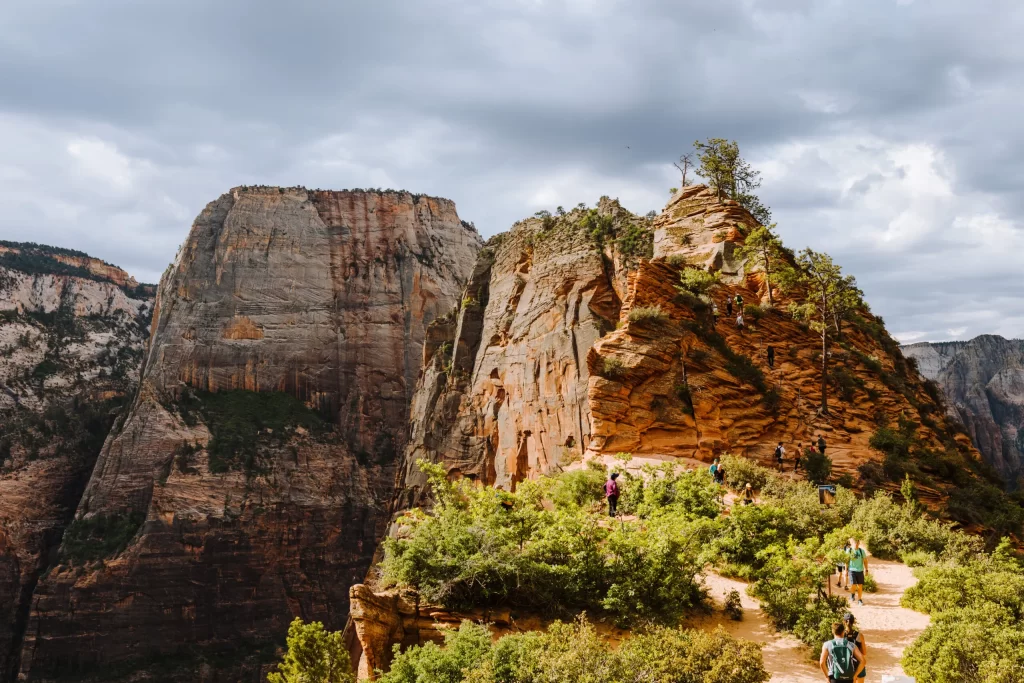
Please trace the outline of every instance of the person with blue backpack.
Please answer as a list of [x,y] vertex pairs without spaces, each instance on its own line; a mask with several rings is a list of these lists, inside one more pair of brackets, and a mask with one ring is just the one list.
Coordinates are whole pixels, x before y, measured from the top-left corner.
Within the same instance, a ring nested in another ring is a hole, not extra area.
[[864,656],[858,646],[846,639],[846,628],[843,622],[835,622],[832,629],[834,638],[824,643],[819,660],[819,667],[830,683],[854,683],[859,678],[864,667]]

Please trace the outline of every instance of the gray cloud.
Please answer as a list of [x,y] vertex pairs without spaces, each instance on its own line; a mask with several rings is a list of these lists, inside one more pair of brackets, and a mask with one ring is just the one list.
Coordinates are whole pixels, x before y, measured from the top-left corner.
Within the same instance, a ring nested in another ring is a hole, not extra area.
[[391,186],[451,197],[463,216],[491,235],[540,208],[616,195],[637,212],[659,208],[679,176],[669,163],[696,137],[734,137],[764,174],[763,193],[789,245],[830,250],[858,279],[893,331],[929,339],[992,332],[1024,337],[1024,301],[1017,255],[1024,246],[1024,131],[1018,123],[1024,116],[1024,7],[1014,0],[970,4],[953,0],[734,0],[681,2],[665,0],[381,0],[365,3],[167,0],[7,0],[0,9],[0,231],[5,238],[43,241],[87,250],[150,280],[157,278],[203,205],[235,184],[262,183],[318,187]]

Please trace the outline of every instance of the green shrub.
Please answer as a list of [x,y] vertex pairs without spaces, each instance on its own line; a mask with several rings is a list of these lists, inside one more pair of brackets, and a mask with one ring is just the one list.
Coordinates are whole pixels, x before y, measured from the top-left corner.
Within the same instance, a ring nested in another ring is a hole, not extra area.
[[78,564],[116,556],[125,549],[138,532],[144,520],[144,514],[134,513],[98,514],[85,518],[77,518],[66,529],[62,541],[60,555],[62,562]]
[[925,518],[922,511],[912,505],[895,503],[889,495],[877,494],[871,498],[861,503],[854,514],[851,526],[861,531],[873,555],[882,559],[896,559],[905,553],[922,552],[938,556],[960,559],[970,557],[981,549],[981,540],[953,530],[949,525]]
[[808,450],[803,460],[803,465],[809,481],[818,484],[824,484],[828,482],[831,476],[832,468],[832,460],[826,455],[816,450]]
[[712,273],[698,267],[685,267],[680,274],[680,285],[676,288],[683,292],[689,293],[694,296],[698,296],[706,295],[719,284],[720,276],[718,272]]
[[551,479],[549,495],[553,503],[559,507],[587,507],[603,499],[603,486],[607,476],[603,465],[596,461],[591,461],[583,468],[564,472]]
[[[514,495],[476,486],[467,481],[448,482],[441,467],[420,462],[427,472],[436,502],[430,513],[414,510],[400,520],[399,537],[385,539],[381,584],[416,589],[428,601],[453,609],[509,604],[557,613],[585,609],[605,612],[624,625],[647,620],[672,623],[684,612],[703,603],[703,590],[696,577],[708,560],[709,519],[688,520],[682,513],[686,501],[677,501],[671,509],[680,514],[659,514],[646,521],[616,524],[611,531],[603,523],[605,516],[579,508],[573,499],[568,506],[551,509],[543,505],[543,491],[551,487],[550,482],[522,482]],[[673,488],[675,496],[693,492],[694,487],[684,481]]]
[[869,573],[864,576],[864,581],[863,588],[865,592],[870,593],[877,593],[878,589],[877,582],[872,574]]
[[761,490],[770,479],[777,475],[769,469],[761,466],[743,457],[725,453],[720,460],[726,471],[726,483],[732,490],[741,490],[747,482],[756,490]]
[[330,428],[318,414],[292,395],[282,392],[256,392],[240,390],[214,392],[187,391],[173,407],[180,413],[186,424],[195,423],[195,416],[199,414],[212,435],[207,446],[210,472],[219,473],[240,468],[249,473],[259,467],[259,445],[265,443],[280,443],[299,427],[316,434],[326,433]]
[[[770,678],[764,667],[760,645],[734,639],[722,629],[706,632],[661,627],[635,634],[614,651],[589,623],[581,618],[570,624],[555,622],[547,631],[506,635],[496,642],[479,666],[465,670],[463,679],[467,683],[651,683],[655,681],[667,683],[765,683]],[[424,675],[418,678],[400,679],[424,683],[440,680]]]
[[781,404],[781,396],[776,389],[770,389],[763,394],[761,401],[762,406],[770,413],[777,413]]
[[394,646],[395,653],[389,672],[378,678],[379,683],[458,683],[464,680],[466,672],[480,667],[485,658],[490,655],[492,648],[491,636],[487,627],[463,621],[458,630],[447,632],[444,637],[444,648],[430,642],[401,652],[399,644]]
[[355,683],[356,678],[352,673],[350,657],[341,632],[327,632],[319,621],[305,624],[297,617],[290,625],[287,638],[287,650],[283,659],[277,666],[277,670],[266,675],[268,683],[306,683],[312,681],[323,683]]
[[724,611],[733,621],[741,621],[743,617],[743,611],[740,592],[732,588],[726,595],[724,607]]
[[934,616],[925,631],[903,652],[902,665],[906,672],[920,681],[931,683],[1024,683],[1024,632],[1020,628],[1020,622],[995,605],[988,604],[957,612],[946,611]]
[[762,552],[774,544],[787,542],[793,531],[786,511],[773,505],[762,504],[746,506],[734,506],[711,544],[720,570],[725,574],[747,579],[755,578],[765,562]]
[[727,360],[725,367],[726,371],[738,379],[748,384],[761,393],[766,393],[767,391],[763,372],[758,368],[748,356],[738,353],[733,353]]
[[847,526],[851,521],[859,502],[852,491],[843,487],[837,487],[835,503],[830,506],[820,505],[817,487],[809,483],[794,481],[776,476],[770,478],[761,490],[761,498],[763,503],[772,505],[785,511],[793,534],[799,539],[814,538],[822,539],[829,533]]
[[643,518],[665,513],[688,519],[702,518],[711,519],[717,518],[722,509],[722,490],[704,470],[687,471],[684,467],[669,462],[658,466],[644,465],[641,476],[627,475],[620,501],[620,509],[627,514],[635,514]]
[[628,320],[632,323],[642,324],[643,323],[660,323],[668,320],[667,314],[662,311],[661,307],[656,305],[647,307],[635,307],[630,310],[628,316]]
[[760,321],[766,313],[766,310],[760,306],[755,304],[746,304],[743,308],[743,315],[751,321]]
[[626,373],[626,369],[622,361],[614,357],[605,357],[600,360],[599,370],[599,374],[609,380],[617,380],[622,378]]

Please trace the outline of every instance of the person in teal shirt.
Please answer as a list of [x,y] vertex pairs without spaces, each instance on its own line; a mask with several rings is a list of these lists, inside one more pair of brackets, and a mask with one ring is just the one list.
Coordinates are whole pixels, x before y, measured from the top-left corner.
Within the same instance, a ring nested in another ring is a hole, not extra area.
[[860,605],[863,605],[863,595],[864,579],[865,575],[868,570],[867,555],[866,550],[861,547],[860,539],[855,539],[853,548],[850,552],[848,566],[848,572],[851,588],[851,601],[856,598]]

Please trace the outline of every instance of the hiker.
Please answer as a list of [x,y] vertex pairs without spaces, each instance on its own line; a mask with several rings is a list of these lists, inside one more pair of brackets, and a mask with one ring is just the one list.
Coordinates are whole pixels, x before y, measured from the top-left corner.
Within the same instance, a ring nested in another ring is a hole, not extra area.
[[774,457],[780,471],[782,471],[783,467],[783,461],[785,453],[785,449],[782,442],[780,441],[774,453]]
[[851,540],[847,539],[846,543],[842,551],[843,557],[843,561],[838,562],[836,566],[838,575],[836,586],[841,587],[845,590],[849,590],[849,574],[847,570],[847,564],[852,548]]
[[802,442],[797,445],[794,460],[794,473],[800,469],[803,452],[803,447]]
[[774,370],[775,354],[775,350],[773,346],[769,345],[767,347],[767,361],[770,368]]
[[724,485],[725,480],[726,472],[724,465],[719,465],[714,475],[715,482],[719,485]]
[[754,495],[752,487],[750,483],[746,483],[744,488],[743,497],[744,505],[751,505],[754,501]]
[[719,316],[719,310],[716,304],[712,303],[713,324],[717,327]]
[[819,666],[822,672],[827,676],[829,683],[854,683],[855,679],[859,677],[864,665],[862,652],[845,638],[845,626],[841,621],[833,624],[832,630],[834,638],[824,643],[819,660]]
[[825,455],[826,447],[826,443],[824,439],[823,435],[819,434],[817,441],[817,447],[821,455]]
[[851,604],[856,594],[859,605],[863,605],[863,598],[864,578],[867,571],[867,566],[866,551],[860,547],[860,539],[854,539],[853,547],[850,553],[848,565],[848,575],[851,593]]
[[727,298],[726,303],[727,311],[727,315],[732,318],[733,312],[733,303],[731,298]]
[[862,666],[858,679],[866,679],[866,643],[863,634],[856,629],[855,618],[853,614],[848,612],[844,615],[843,620],[846,640],[860,650],[862,656],[859,661]]
[[744,322],[742,312],[740,312],[736,318],[736,326],[741,334],[744,328]]
[[605,494],[608,501],[610,517],[615,517],[617,513],[617,502],[619,498],[620,491],[616,480],[619,475],[617,472],[612,472],[609,479],[605,484]]
[[717,472],[720,466],[719,458],[715,458],[711,466],[709,467],[709,471],[713,479],[717,479]]
[[739,311],[742,311],[743,307],[743,300],[742,295],[738,294],[735,297],[735,303]]

